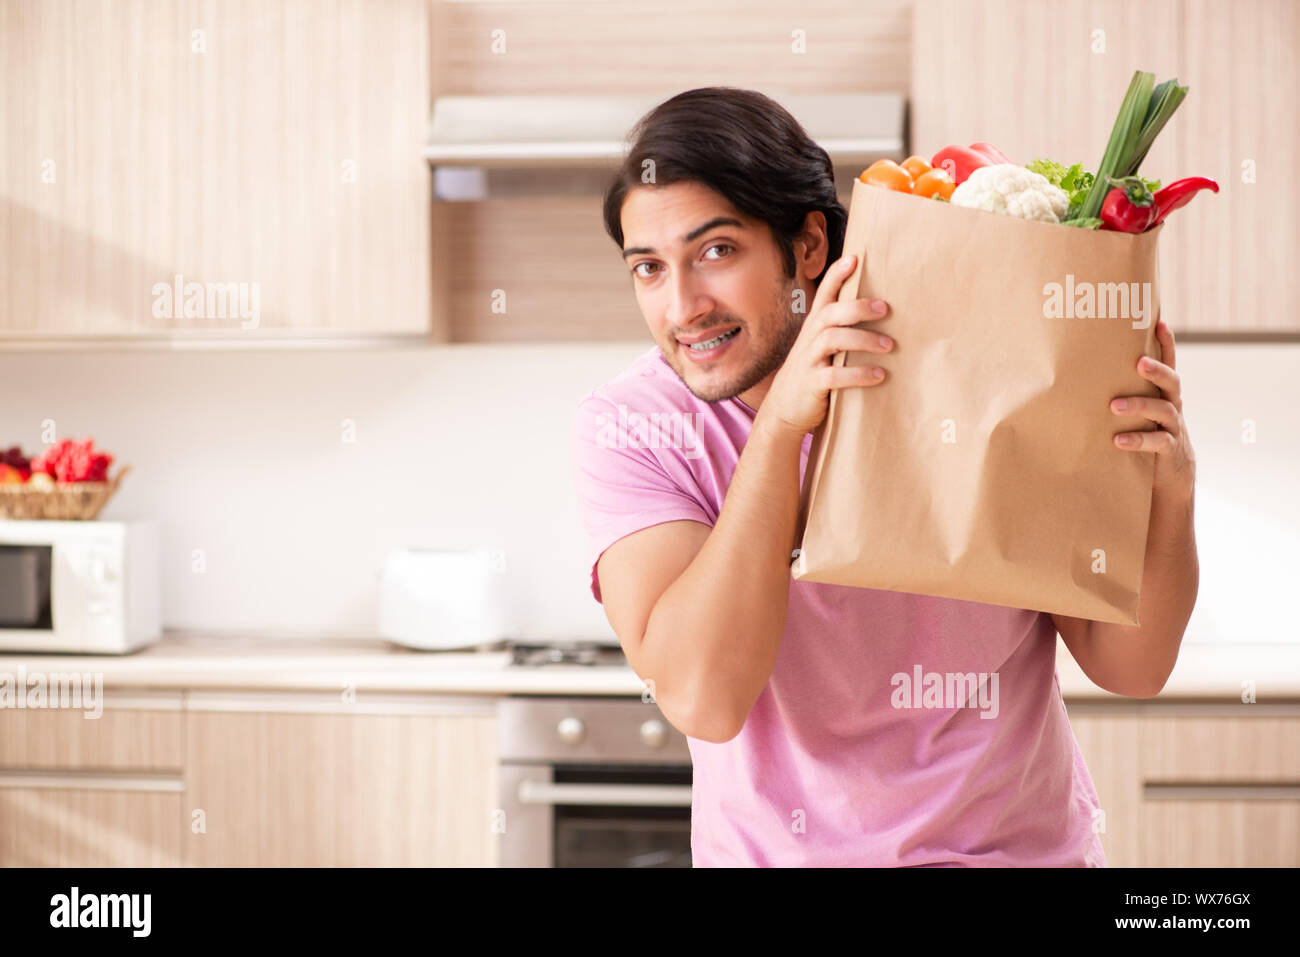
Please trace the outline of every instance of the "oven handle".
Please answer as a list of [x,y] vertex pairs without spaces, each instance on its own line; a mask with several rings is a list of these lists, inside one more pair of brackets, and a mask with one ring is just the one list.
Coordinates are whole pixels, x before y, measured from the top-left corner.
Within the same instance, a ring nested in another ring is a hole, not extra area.
[[525,779],[518,786],[518,800],[526,804],[547,804],[622,806],[691,806],[691,785],[556,784],[548,782]]

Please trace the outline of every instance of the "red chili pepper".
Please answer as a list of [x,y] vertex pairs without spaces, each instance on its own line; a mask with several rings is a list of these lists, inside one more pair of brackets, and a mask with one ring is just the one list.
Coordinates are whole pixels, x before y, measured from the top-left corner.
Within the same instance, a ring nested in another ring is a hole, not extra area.
[[955,184],[960,184],[966,180],[975,169],[994,164],[987,156],[970,148],[954,145],[946,147],[935,154],[931,163],[932,167],[945,169],[952,178]]
[[983,155],[990,160],[991,164],[1012,164],[1012,161],[1001,152],[989,143],[981,142],[971,143],[970,148],[974,151]]
[[1206,188],[1216,193],[1220,190],[1217,182],[1212,179],[1201,177],[1190,177],[1172,183],[1157,192],[1154,196],[1156,211],[1155,217],[1148,228],[1152,228],[1163,221],[1169,213],[1186,205],[1196,193]]
[[1103,229],[1133,233],[1141,233],[1153,225],[1157,210],[1154,197],[1140,178],[1135,175],[1120,179],[1106,177],[1113,187],[1106,195],[1099,215]]

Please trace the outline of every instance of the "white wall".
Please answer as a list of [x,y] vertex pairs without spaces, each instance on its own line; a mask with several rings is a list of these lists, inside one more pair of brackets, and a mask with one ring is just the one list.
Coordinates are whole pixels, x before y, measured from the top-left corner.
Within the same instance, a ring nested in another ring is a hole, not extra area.
[[[408,349],[49,353],[0,354],[0,446],[21,443],[28,455],[41,448],[41,420],[54,419],[60,437],[91,437],[133,469],[100,518],[156,516],[163,520],[164,626],[191,629],[261,629],[357,636],[374,634],[381,558],[392,544],[503,548],[521,634],[531,638],[615,638],[587,585],[586,549],[569,472],[569,432],[576,404],[588,389],[612,377],[651,343],[614,345],[476,346]],[[204,549],[206,573],[192,572],[192,550]],[[355,443],[344,443],[341,422],[355,421]]]
[[[54,419],[60,437],[91,437],[134,468],[101,518],[153,515],[163,520],[164,623],[170,628],[373,635],[379,562],[394,544],[504,547],[522,638],[615,638],[588,589],[586,551],[569,472],[569,429],[576,402],[650,346],[648,341],[612,345],[462,346],[423,349],[32,353],[0,353],[0,446],[21,443],[28,454],[41,448],[41,420]],[[1189,427],[1198,458],[1198,526],[1203,585],[1187,640],[1296,640],[1293,594],[1300,565],[1300,438],[1300,346],[1183,344],[1177,350]],[[192,550],[205,549],[206,574],[191,571]],[[356,443],[342,442],[344,419],[356,422]],[[1256,442],[1242,442],[1242,421],[1256,422]]]

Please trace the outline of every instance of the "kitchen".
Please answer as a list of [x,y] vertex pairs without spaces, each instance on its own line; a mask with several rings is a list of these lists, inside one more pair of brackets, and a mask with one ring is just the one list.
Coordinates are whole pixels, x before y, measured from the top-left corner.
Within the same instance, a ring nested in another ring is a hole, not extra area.
[[103,717],[88,722],[75,710],[0,711],[0,865],[26,867],[690,866],[690,760],[685,738],[659,711],[590,590],[591,561],[572,478],[570,432],[577,403],[654,344],[600,217],[600,196],[629,128],[649,107],[680,91],[718,83],[762,90],[787,106],[831,156],[844,199],[868,164],[985,138],[1013,157],[1096,162],[1134,69],[1177,78],[1192,92],[1143,165],[1157,176],[1212,175],[1222,189],[1175,214],[1161,240],[1161,304],[1176,335],[1189,434],[1195,438],[1200,589],[1176,668],[1158,696],[1136,700],[1099,690],[1058,644],[1059,688],[1106,813],[1099,832],[1110,867],[1295,867],[1300,860],[1300,635],[1289,607],[1300,535],[1296,236],[1297,183],[1279,171],[1296,152],[1297,9],[1286,0],[1095,1],[827,0],[798,8],[668,2],[642,20],[629,3],[392,1],[315,6],[272,0],[249,12],[168,1],[145,8],[71,0],[0,3],[5,84],[0,247],[0,445],[33,457],[57,440],[90,438],[126,474],[95,521],[153,523],[153,550],[108,546],[156,604],[156,639],[118,654],[47,654],[60,648],[0,644],[2,673],[84,672],[101,678]]

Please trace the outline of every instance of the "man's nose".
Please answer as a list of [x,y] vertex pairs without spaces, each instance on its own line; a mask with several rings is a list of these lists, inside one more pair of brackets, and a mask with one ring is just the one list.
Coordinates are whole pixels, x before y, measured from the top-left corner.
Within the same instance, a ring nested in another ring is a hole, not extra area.
[[684,326],[710,313],[713,309],[713,302],[689,273],[678,273],[670,282],[669,295],[665,319],[671,326]]

